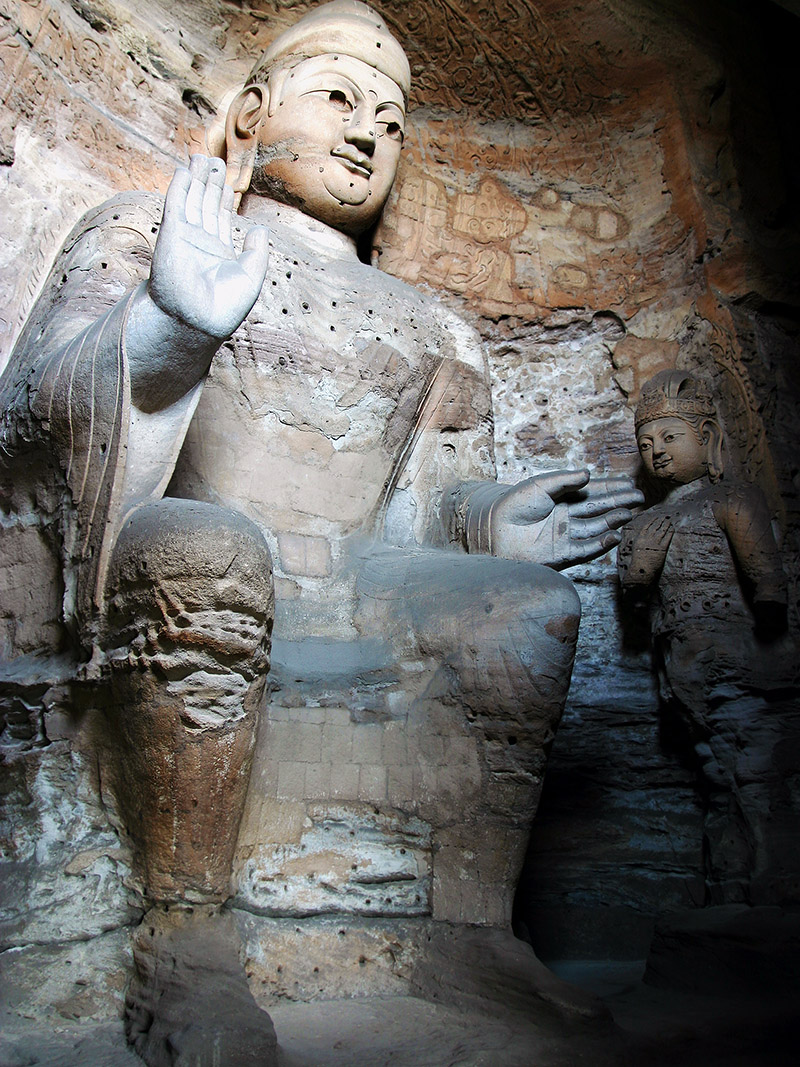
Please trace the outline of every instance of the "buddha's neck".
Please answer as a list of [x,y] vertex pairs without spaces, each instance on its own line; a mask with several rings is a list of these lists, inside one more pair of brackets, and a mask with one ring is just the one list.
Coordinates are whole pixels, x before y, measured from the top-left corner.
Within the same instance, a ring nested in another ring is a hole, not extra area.
[[357,249],[355,239],[289,205],[283,204],[264,196],[249,192],[242,197],[239,214],[256,224],[274,228],[287,228],[296,233],[305,243],[330,256],[338,258],[357,258]]

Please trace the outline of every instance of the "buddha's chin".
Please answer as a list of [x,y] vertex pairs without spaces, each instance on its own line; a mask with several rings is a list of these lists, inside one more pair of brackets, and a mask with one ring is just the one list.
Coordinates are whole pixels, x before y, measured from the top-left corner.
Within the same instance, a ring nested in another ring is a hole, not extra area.
[[359,207],[365,204],[370,198],[368,183],[362,179],[360,183],[364,187],[360,189],[354,185],[351,187],[346,184],[344,188],[341,183],[326,183],[326,187],[331,196],[338,204],[353,207]]
[[327,165],[324,172],[321,176],[324,187],[330,196],[339,204],[354,207],[359,207],[372,199],[370,188],[370,176],[350,168],[338,160],[334,160]]

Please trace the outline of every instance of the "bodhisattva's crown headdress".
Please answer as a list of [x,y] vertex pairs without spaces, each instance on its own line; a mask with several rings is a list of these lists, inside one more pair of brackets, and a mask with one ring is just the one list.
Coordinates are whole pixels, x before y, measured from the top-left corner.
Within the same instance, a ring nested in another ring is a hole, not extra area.
[[718,420],[713,396],[705,381],[680,370],[666,370],[659,373],[643,385],[635,414],[635,427],[637,431],[643,424],[664,417],[676,417],[696,427],[705,419]]
[[705,381],[681,370],[667,370],[658,373],[643,385],[635,414],[635,427],[637,434],[641,426],[656,419],[671,417],[680,419],[693,428],[699,440],[705,441],[708,477],[712,483],[718,482],[723,478],[724,466],[723,454],[724,438],[716,410],[713,394]]

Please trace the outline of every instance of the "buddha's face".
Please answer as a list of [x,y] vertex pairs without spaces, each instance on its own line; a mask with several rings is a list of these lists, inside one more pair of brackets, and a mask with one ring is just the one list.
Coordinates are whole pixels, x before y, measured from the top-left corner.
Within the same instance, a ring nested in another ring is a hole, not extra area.
[[402,90],[391,79],[360,60],[344,55],[329,54],[305,60],[289,70],[270,78],[269,113],[262,120],[251,189],[300,208],[305,213],[355,237],[370,228],[377,221],[394,181],[404,134],[405,110]]
[[654,478],[677,485],[687,484],[704,476],[708,470],[708,432],[703,440],[690,424],[676,417],[666,416],[642,424],[637,433],[637,442],[646,471]]

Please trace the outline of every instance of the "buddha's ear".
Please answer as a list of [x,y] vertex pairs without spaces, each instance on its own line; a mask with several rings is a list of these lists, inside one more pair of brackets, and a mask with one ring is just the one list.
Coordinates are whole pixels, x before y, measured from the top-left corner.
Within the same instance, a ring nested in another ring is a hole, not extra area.
[[226,159],[227,170],[226,181],[233,188],[238,200],[248,188],[252,177],[261,122],[267,112],[269,95],[267,87],[262,84],[251,84],[239,92],[230,105],[227,115],[225,127]]

